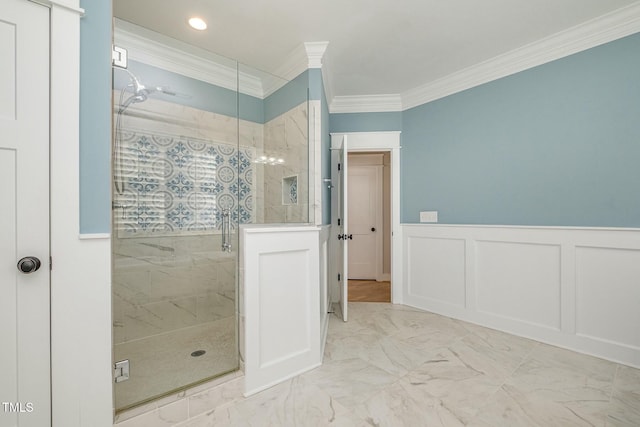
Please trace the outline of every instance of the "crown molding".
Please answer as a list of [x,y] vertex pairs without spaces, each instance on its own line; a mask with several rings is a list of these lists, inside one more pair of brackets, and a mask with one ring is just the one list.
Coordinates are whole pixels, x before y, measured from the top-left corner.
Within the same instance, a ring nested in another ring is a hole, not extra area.
[[329,110],[329,107],[333,101],[334,95],[332,80],[332,64],[331,57],[330,53],[326,53],[323,57],[322,64],[321,74],[324,88],[324,93],[327,103],[327,107]]
[[275,75],[268,75],[262,78],[263,88],[263,98],[266,98],[287,84],[291,80],[286,80],[282,78]]
[[126,49],[130,59],[231,90],[262,99],[270,95],[309,68],[321,68],[328,42],[309,42],[302,44],[291,53],[274,75],[258,71],[259,76],[243,71],[242,65],[237,70],[238,64],[235,60],[228,59],[180,41],[116,18],[114,28],[114,44]]
[[323,67],[323,58],[325,54],[329,42],[325,41],[319,42],[305,42],[304,45],[307,58],[307,68],[314,68],[318,69]]
[[274,72],[274,74],[288,80],[292,80],[303,72],[307,70],[309,61],[304,44],[300,44],[288,54],[281,64]]
[[640,1],[617,10],[506,53],[405,92],[401,94],[403,111],[473,87],[499,79],[606,43],[640,32]]
[[224,58],[207,51],[148,30],[130,23],[116,19],[114,29],[114,44],[127,49],[129,58],[137,61],[218,86],[262,99],[265,98],[262,79],[242,71],[238,72],[236,61]]
[[282,77],[287,80],[291,80],[310,68],[323,68],[323,58],[329,42],[324,41],[320,42],[306,42],[298,46],[289,53],[280,66],[275,70],[274,74]]
[[402,100],[400,94],[390,94],[386,95],[345,96],[337,96],[333,98],[330,104],[330,113],[344,113],[367,112],[387,112],[402,111]]

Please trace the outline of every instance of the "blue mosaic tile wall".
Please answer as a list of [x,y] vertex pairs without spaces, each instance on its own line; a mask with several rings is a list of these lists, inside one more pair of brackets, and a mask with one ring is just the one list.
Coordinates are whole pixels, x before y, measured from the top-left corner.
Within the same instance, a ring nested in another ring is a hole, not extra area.
[[121,133],[122,155],[122,171],[115,170],[116,177],[124,182],[124,193],[115,197],[116,203],[125,207],[114,210],[115,222],[121,237],[126,236],[200,234],[220,229],[222,225],[221,218],[223,209],[230,208],[232,228],[236,228],[238,224],[255,222],[254,197],[254,165],[255,149],[190,138],[158,135],[139,131]]

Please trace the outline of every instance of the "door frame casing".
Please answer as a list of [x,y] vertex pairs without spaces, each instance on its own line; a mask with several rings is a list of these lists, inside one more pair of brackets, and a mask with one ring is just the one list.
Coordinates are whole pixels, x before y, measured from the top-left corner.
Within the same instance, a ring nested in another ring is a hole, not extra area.
[[[391,174],[391,222],[391,298],[393,304],[402,304],[402,239],[400,223],[400,135],[401,131],[387,131],[383,132],[342,132],[330,133],[332,149],[338,148],[343,136],[348,136],[349,143],[347,152],[390,152]],[[331,271],[335,273],[335,258],[330,257],[334,265]],[[333,297],[337,295],[336,291],[332,293]],[[334,281],[338,275],[333,274]],[[332,217],[332,228],[335,221]],[[332,282],[335,288],[337,282]],[[334,195],[332,191],[332,204]]]

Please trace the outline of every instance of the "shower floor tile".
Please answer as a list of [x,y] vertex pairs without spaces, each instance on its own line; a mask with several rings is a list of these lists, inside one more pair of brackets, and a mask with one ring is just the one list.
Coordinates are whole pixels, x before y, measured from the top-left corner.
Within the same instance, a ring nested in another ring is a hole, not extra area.
[[[125,408],[163,395],[182,387],[237,369],[238,365],[235,325],[236,318],[232,316],[223,319],[150,337],[116,345],[114,351],[115,361],[128,359],[130,363],[130,380],[115,384],[115,404],[117,409]],[[200,350],[206,351],[203,355],[195,357],[190,354]]]

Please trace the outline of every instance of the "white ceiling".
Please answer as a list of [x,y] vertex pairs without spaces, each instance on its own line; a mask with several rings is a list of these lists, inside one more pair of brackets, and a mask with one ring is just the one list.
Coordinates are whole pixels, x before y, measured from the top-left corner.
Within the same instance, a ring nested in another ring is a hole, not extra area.
[[[268,72],[276,73],[284,61],[305,42],[329,41],[326,57],[330,64],[331,93],[334,97],[403,93],[495,57],[637,2],[635,0],[381,0],[114,0],[114,16],[231,58]],[[203,32],[192,30],[185,22],[194,14],[208,21],[209,28]]]

